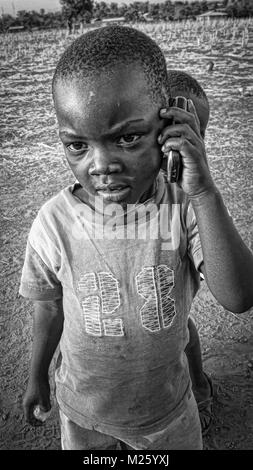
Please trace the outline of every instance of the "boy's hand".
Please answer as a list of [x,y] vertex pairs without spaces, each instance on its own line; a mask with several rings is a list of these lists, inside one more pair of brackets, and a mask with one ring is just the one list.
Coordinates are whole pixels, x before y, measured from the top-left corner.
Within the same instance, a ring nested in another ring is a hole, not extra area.
[[162,145],[162,151],[165,153],[162,168],[165,169],[165,162],[167,166],[167,158],[170,150],[175,150],[179,152],[181,156],[183,169],[179,184],[189,197],[199,196],[215,188],[208,166],[203,138],[201,136],[199,122],[195,107],[191,100],[188,100],[188,111],[175,107],[160,110],[160,117],[167,119],[172,120],[177,124],[169,125],[163,129],[158,139],[159,144]]
[[44,411],[48,411],[51,409],[50,396],[50,388],[49,384],[48,379],[44,380],[34,381],[29,380],[28,386],[23,399],[23,406],[24,414],[26,422],[34,426],[39,426],[43,424],[40,420],[36,419],[33,413],[35,408],[38,404]]

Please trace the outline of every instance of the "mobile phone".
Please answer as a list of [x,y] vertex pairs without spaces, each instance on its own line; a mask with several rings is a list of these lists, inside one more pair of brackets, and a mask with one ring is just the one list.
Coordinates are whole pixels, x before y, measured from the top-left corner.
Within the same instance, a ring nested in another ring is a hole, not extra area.
[[[181,156],[179,152],[174,150],[170,150],[168,154],[167,171],[167,180],[172,183],[173,183],[177,182],[180,178],[182,171],[182,165]],[[187,100],[185,97],[181,96],[177,96],[171,100],[171,106],[174,106],[182,109],[187,110]]]

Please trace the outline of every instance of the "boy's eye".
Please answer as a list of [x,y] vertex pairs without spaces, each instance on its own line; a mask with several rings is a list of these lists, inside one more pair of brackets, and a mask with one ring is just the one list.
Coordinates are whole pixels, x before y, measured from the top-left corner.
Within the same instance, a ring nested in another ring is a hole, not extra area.
[[139,140],[141,136],[140,135],[132,134],[122,135],[118,140],[118,144],[127,146],[135,143]]
[[87,144],[80,142],[76,142],[66,145],[67,149],[71,152],[75,153],[83,151],[86,151],[88,147],[87,148]]

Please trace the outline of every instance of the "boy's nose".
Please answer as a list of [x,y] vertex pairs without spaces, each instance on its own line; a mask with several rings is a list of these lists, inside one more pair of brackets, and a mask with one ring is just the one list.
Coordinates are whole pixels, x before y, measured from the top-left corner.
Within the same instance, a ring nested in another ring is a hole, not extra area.
[[111,156],[108,151],[103,149],[99,149],[94,151],[92,161],[89,170],[89,174],[92,175],[98,174],[101,175],[106,175],[112,173],[120,173],[122,170],[122,165],[117,159],[117,158]]

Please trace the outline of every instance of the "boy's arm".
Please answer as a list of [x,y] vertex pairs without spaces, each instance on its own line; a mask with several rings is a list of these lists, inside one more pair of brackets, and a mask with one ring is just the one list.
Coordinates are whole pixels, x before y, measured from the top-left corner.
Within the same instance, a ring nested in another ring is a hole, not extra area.
[[222,198],[213,181],[206,158],[204,142],[201,136],[198,117],[192,100],[188,100],[188,106],[189,112],[178,108],[170,108],[160,111],[161,117],[179,123],[165,127],[158,139],[159,143],[164,145],[161,150],[165,153],[172,149],[180,152],[182,159],[183,167],[182,176],[179,184],[191,201],[196,216],[204,258],[204,274],[211,291],[224,308],[237,313],[241,313],[253,306],[253,255],[244,243],[236,229],[224,205]]
[[214,189],[196,197],[190,199],[195,213],[203,252],[204,262],[202,266],[202,270],[210,290],[223,307],[235,313],[240,313],[252,307],[253,303],[253,255],[244,243],[236,229],[230,216],[217,189]]
[[35,426],[38,422],[33,415],[34,406],[39,405],[47,412],[51,407],[50,402],[50,389],[48,376],[48,372],[51,361],[62,334],[64,318],[62,303],[62,299],[49,301],[36,301],[35,305],[35,309],[33,317],[33,340],[32,355],[29,379],[27,389],[23,401],[23,408],[26,421]]

